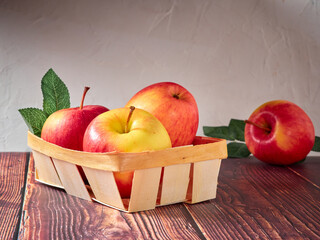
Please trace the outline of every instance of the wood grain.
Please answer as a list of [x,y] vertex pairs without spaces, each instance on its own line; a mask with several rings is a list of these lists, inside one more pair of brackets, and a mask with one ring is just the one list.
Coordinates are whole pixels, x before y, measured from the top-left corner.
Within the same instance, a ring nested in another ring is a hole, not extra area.
[[282,167],[267,165],[251,157],[251,159],[231,159],[225,160],[221,166],[221,172],[219,179],[217,198],[202,204],[190,205],[186,206],[204,234],[210,239],[320,239],[320,192],[319,188],[302,178],[298,176],[287,167]]
[[25,212],[20,231],[20,238],[23,239],[204,239],[204,237],[185,207],[181,204],[172,205],[165,207],[160,207],[154,210],[129,214],[115,210],[97,203],[84,200],[66,194],[64,190],[51,187],[45,185],[34,181],[34,168],[32,158],[30,164],[26,201],[24,210]]
[[320,186],[320,175],[319,177],[320,162],[319,157],[308,157],[303,163],[299,164],[294,164],[288,167],[291,171],[293,171],[298,175],[311,183],[316,186]]
[[27,169],[29,154],[27,153],[0,153],[0,218],[0,239],[16,239],[17,236],[19,223],[22,210],[22,206],[25,187],[25,173]]
[[115,210],[97,203],[84,200],[66,194],[64,190],[51,187],[34,181],[34,167],[32,157],[29,166],[28,183],[23,217],[21,222],[19,239],[320,239],[320,189],[317,178],[320,168],[319,163],[320,157],[308,159],[301,167],[297,165],[285,167],[274,166],[265,164],[253,158],[243,159],[227,159],[222,161],[218,182],[217,198],[197,204],[174,204],[157,208],[153,210],[129,214]]

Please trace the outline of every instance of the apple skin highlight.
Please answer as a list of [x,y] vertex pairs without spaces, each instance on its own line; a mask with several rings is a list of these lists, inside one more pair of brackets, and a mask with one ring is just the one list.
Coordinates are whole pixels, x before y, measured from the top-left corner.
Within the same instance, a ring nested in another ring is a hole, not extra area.
[[143,109],[149,112],[159,119],[167,130],[173,146],[174,147],[192,144],[194,138],[197,132],[199,121],[199,114],[197,104],[194,97],[189,91],[180,85],[172,82],[162,82],[153,84],[139,91],[130,99],[125,107],[134,106],[137,108]]
[[247,123],[245,127],[245,142],[250,152],[258,159],[267,163],[279,165],[289,165],[302,160],[306,157],[313,147],[315,139],[315,132],[313,124],[311,120],[305,112],[297,105],[291,102],[283,100],[274,100],[266,103],[257,108],[250,116],[249,121],[271,130],[269,131]]

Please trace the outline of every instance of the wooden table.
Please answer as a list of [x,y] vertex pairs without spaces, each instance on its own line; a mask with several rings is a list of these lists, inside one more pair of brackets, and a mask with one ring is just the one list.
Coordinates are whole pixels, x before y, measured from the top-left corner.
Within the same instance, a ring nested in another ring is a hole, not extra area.
[[181,204],[159,207],[154,210],[129,214],[112,209],[93,202],[83,200],[67,195],[64,191],[50,187],[34,181],[34,165],[31,153],[0,153],[0,239],[129,239],[320,239],[320,157],[308,157],[304,163],[285,167],[274,166],[265,164],[253,158],[241,159],[227,159],[222,161],[216,199],[193,205]]

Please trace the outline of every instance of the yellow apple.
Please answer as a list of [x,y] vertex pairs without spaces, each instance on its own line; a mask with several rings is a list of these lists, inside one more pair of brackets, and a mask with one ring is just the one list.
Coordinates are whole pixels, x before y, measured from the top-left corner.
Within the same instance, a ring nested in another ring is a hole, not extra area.
[[[111,110],[100,115],[93,120],[89,125],[85,133],[83,143],[83,150],[90,152],[139,152],[151,150],[160,150],[172,147],[170,138],[165,128],[159,120],[147,111],[132,107],[126,107]],[[130,197],[132,184],[133,172],[124,172],[116,173],[115,171],[114,175],[121,197],[125,198]]]

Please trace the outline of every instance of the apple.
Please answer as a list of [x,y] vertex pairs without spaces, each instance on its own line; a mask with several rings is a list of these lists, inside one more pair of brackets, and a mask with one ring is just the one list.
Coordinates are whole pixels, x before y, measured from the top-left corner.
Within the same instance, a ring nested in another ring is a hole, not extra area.
[[[84,135],[83,144],[83,150],[89,152],[139,152],[153,150],[160,150],[171,147],[171,140],[165,128],[158,119],[148,112],[131,106],[130,108],[126,107],[111,110],[96,117],[89,125]],[[122,198],[130,198],[133,175],[132,171],[128,172],[114,172],[115,180]]]
[[305,112],[297,105],[291,102],[283,100],[273,100],[265,103],[257,108],[246,121],[245,132],[245,142],[250,152],[258,159],[267,163],[279,165],[288,165],[303,160],[311,150],[314,144],[315,138],[315,132],[313,124],[311,120]]
[[[86,93],[91,88],[85,87],[82,98],[81,102],[80,107],[63,109],[57,111],[53,113],[48,117],[43,126],[41,134],[41,138],[48,142],[58,145],[65,148],[82,151],[83,141],[83,137],[86,129],[89,124],[94,118],[100,114],[109,110],[109,109],[103,106],[97,105],[91,105],[83,106],[84,101]],[[79,166],[77,166],[83,180],[87,182],[83,169]]]
[[109,109],[103,106],[97,105],[91,105],[83,106],[84,100],[89,87],[85,87],[82,98],[80,107],[62,109],[55,112],[48,117],[43,126],[41,134],[41,138],[49,142],[60,146],[65,148],[82,151],[83,142],[83,136],[87,127],[92,120],[97,116],[102,113],[108,111]]
[[159,119],[166,129],[170,137],[173,147],[174,147],[192,144],[194,138],[197,132],[199,121],[199,116],[197,104],[192,94],[186,89],[180,85],[172,82],[159,82],[161,83],[156,83],[145,88],[136,93],[128,102],[125,106],[134,106],[137,108],[143,109],[149,112]]

